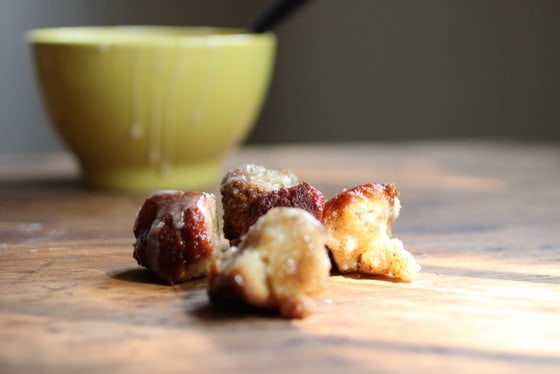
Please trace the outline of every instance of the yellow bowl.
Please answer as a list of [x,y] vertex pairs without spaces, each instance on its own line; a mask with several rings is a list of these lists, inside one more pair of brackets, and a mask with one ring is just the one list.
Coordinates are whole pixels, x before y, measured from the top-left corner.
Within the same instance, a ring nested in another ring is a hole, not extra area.
[[267,90],[274,60],[276,41],[273,34],[247,34],[240,30],[191,27],[120,26],[116,27],[74,27],[31,30],[27,35],[33,54],[38,79],[45,105],[51,121],[61,138],[74,153],[80,163],[84,181],[91,185],[131,191],[149,191],[161,189],[183,189],[200,190],[211,187],[218,181],[221,161],[226,152],[243,140],[254,124]]

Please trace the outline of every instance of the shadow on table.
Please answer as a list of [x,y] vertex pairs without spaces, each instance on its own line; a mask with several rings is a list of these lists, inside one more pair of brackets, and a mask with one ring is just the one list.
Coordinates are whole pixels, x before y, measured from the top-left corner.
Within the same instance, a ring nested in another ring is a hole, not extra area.
[[159,278],[152,272],[144,268],[135,268],[133,269],[128,269],[111,273],[109,275],[113,278],[122,281],[130,282],[135,283],[144,284],[163,285],[161,286],[169,285]]

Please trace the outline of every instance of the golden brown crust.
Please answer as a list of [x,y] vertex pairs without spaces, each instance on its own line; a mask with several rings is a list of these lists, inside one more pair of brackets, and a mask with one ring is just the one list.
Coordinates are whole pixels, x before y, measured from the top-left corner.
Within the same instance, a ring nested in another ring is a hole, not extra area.
[[368,183],[345,190],[327,201],[325,204],[323,213],[324,217],[323,221],[327,221],[332,224],[337,219],[339,214],[353,204],[358,204],[364,200],[375,201],[380,208],[376,221],[386,227],[387,234],[391,236],[391,231],[394,220],[397,218],[400,210],[399,193],[396,188],[396,185],[392,183],[382,184],[384,183]]
[[394,184],[384,184],[377,183],[358,186],[344,191],[328,201],[325,205],[323,221],[327,229],[327,244],[337,269],[343,272],[357,272],[387,275],[409,282],[415,278],[419,268],[414,259],[404,248],[401,241],[391,237],[391,230],[394,220],[399,216],[400,206],[399,194]]
[[152,270],[158,277],[171,284],[204,276],[210,262],[217,254],[219,246],[219,232],[216,214],[215,197],[211,194],[202,192],[160,191],[148,197],[139,211],[133,229],[136,240],[134,247],[133,257],[137,260],[138,264]]
[[224,236],[233,244],[237,244],[242,235],[256,222],[258,218],[274,207],[294,207],[306,210],[319,220],[322,219],[325,198],[321,192],[306,182],[298,183],[297,177],[287,170],[271,170],[258,165],[247,164],[229,172],[224,178],[221,185],[222,202],[224,213]]
[[302,318],[308,315],[312,309],[309,297],[320,293],[325,287],[331,265],[325,247],[325,230],[322,224],[309,213],[299,208],[278,207],[270,209],[267,213],[260,217],[243,238],[239,247],[235,247],[221,258],[214,262],[210,268],[208,293],[212,302],[218,306],[243,304],[262,309],[270,309],[278,311],[285,318]]

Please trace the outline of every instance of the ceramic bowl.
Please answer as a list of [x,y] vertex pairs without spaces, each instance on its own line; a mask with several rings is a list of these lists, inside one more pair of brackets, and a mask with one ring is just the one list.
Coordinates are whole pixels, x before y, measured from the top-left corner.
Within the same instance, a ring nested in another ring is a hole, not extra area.
[[44,103],[54,128],[79,161],[84,181],[89,185],[131,191],[151,191],[161,189],[203,190],[212,187],[219,180],[221,160],[229,150],[243,141],[256,121],[266,94],[273,67],[276,41],[273,34],[249,34],[233,29],[189,27],[121,27],[75,27],[30,30],[27,34]]

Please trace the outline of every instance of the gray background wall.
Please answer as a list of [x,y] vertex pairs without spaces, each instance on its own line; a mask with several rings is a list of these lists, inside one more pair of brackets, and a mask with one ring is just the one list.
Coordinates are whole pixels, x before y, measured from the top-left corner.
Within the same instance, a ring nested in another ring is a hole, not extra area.
[[[277,29],[280,44],[276,68],[269,95],[256,127],[248,141],[261,143],[282,142],[448,138],[477,137],[560,140],[560,0],[315,0],[295,17]],[[22,35],[28,29],[38,27],[95,24],[177,24],[241,26],[269,0],[0,0],[0,154],[59,150],[63,147],[51,131],[42,109]]]

